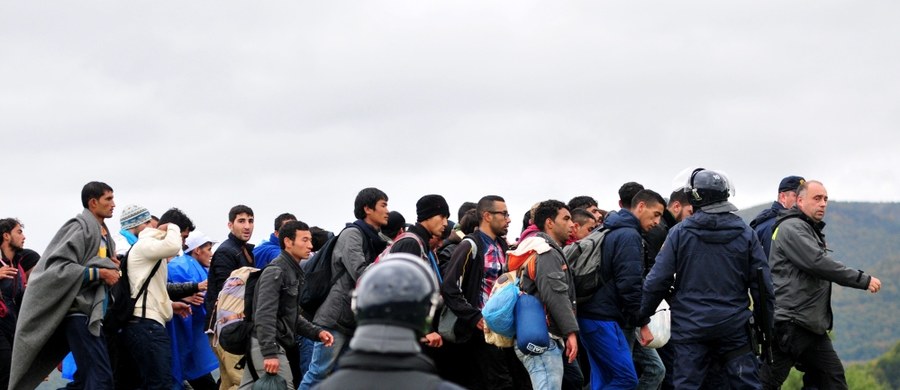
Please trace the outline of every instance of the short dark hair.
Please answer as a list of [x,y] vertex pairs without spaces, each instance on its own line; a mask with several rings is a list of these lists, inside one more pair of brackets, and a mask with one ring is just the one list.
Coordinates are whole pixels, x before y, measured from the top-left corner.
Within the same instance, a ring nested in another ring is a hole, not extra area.
[[456,221],[462,221],[463,218],[466,213],[470,210],[478,209],[477,208],[477,204],[473,202],[468,202],[468,201],[463,203],[460,207],[458,211],[458,220]]
[[596,221],[594,214],[588,211],[584,208],[576,208],[574,209],[570,209],[573,222],[580,224],[578,225],[583,225],[588,220],[592,220]]
[[467,235],[473,233],[480,223],[480,219],[478,214],[475,209],[471,209],[466,211],[463,216],[460,220],[459,225],[460,231]]
[[651,190],[645,189],[635,194],[632,200],[632,208],[643,201],[647,206],[651,206],[655,204],[659,204],[665,207],[666,203],[662,196]]
[[84,208],[88,208],[89,200],[94,199],[100,199],[107,192],[113,192],[113,190],[110,186],[105,183],[96,181],[92,181],[84,185],[83,189],[82,187],[81,198],[82,204]]
[[184,212],[177,208],[171,208],[161,215],[159,222],[160,225],[168,223],[172,223],[176,225],[183,231],[192,231],[196,229],[192,221]]
[[629,209],[631,208],[633,203],[633,199],[636,194],[644,189],[643,185],[635,182],[627,182],[621,186],[618,192],[622,208]]
[[556,200],[547,200],[540,203],[535,211],[534,222],[537,227],[542,231],[544,230],[547,218],[555,219],[560,209],[564,209],[569,210],[568,206],[563,202]]
[[312,236],[313,252],[319,251],[325,244],[330,238],[334,237],[333,233],[317,226],[312,226],[310,230]]
[[589,196],[577,196],[568,201],[568,206],[570,210],[575,210],[581,208],[586,209],[592,206],[598,207],[597,201],[593,198]]
[[388,201],[388,196],[382,191],[373,187],[369,187],[361,190],[357,195],[354,202],[354,216],[358,219],[364,219],[366,216],[364,208],[367,207],[374,210],[376,207],[378,202],[382,200]]
[[10,233],[14,230],[16,226],[22,226],[22,223],[18,219],[14,218],[5,218],[0,220],[0,245],[4,242],[2,235],[6,233]]
[[150,216],[151,220],[156,221],[158,224],[159,218],[157,216],[153,215]]
[[678,202],[683,205],[689,205],[690,198],[687,192],[684,191],[684,188],[675,189],[671,194],[667,205],[677,201]]
[[[297,221],[297,217],[290,213],[282,213],[275,218],[274,223],[274,230],[279,231],[281,227],[285,223],[289,221]],[[233,223],[233,218],[232,221]]]
[[285,240],[289,238],[292,240],[296,240],[296,233],[298,230],[303,231],[308,231],[310,230],[309,226],[305,223],[301,221],[297,220],[290,220],[280,227],[278,231],[280,245],[281,249],[285,249]]
[[480,224],[484,212],[490,211],[494,211],[493,206],[494,202],[505,202],[504,198],[496,195],[488,195],[481,198],[477,204],[476,209],[477,217]]
[[384,226],[382,226],[381,231],[384,235],[392,239],[403,229],[406,227],[406,221],[402,214],[396,211],[389,211],[388,223]]
[[249,207],[245,205],[240,204],[232,207],[229,211],[228,217],[230,222],[234,222],[239,214],[246,214],[250,216],[254,216],[253,210]]

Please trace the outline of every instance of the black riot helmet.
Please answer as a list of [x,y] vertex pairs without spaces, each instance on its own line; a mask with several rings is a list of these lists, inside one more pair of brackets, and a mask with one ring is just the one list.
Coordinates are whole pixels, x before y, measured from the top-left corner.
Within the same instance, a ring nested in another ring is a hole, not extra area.
[[733,194],[734,190],[733,186],[726,176],[722,173],[702,168],[697,168],[692,173],[685,189],[689,196],[689,201],[692,206],[697,208],[725,201]]
[[436,277],[421,258],[404,253],[386,254],[380,261],[369,268],[360,278],[356,288],[353,293],[351,305],[359,325],[376,324],[390,325],[412,329],[420,336],[427,333],[440,298]]

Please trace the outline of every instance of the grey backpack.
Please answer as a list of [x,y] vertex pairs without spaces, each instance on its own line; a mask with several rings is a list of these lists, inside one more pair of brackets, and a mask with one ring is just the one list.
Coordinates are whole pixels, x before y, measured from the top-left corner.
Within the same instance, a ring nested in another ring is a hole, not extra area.
[[600,268],[602,261],[602,254],[601,247],[606,235],[611,230],[606,228],[601,228],[592,232],[584,238],[563,248],[563,252],[567,259],[570,271],[572,273],[575,289],[577,302],[582,303],[588,300],[605,283],[600,274]]

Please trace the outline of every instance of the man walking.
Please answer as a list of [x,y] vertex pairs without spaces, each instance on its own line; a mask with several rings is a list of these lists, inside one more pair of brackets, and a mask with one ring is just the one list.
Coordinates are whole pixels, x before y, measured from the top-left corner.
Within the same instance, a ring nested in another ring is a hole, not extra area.
[[[731,187],[726,177],[715,171],[699,169],[693,173],[689,186],[690,202],[696,211],[692,217],[673,227],[656,261],[645,282],[642,308],[643,316],[651,316],[675,283],[674,295],[670,298],[672,321],[670,344],[674,353],[673,386],[677,389],[701,389],[713,361],[722,363],[729,389],[759,389],[758,366],[747,329],[751,315],[749,295],[759,311],[764,304],[770,311],[774,303],[766,260],[755,234],[734,212],[738,209],[727,201]],[[768,300],[763,301],[759,294],[760,283],[768,292]],[[759,268],[763,270],[763,281],[757,278]],[[643,345],[651,340],[642,340]]]
[[772,246],[769,258],[775,290],[775,338],[779,342],[773,347],[774,363],[763,368],[761,377],[765,389],[778,389],[787,377],[792,366],[800,362],[808,371],[820,374],[817,383],[826,388],[847,389],[847,384],[842,363],[835,351],[827,333],[832,327],[831,289],[833,283],[877,293],[883,287],[880,280],[859,270],[851,269],[830,256],[822,231],[825,225],[823,221],[828,203],[828,195],[823,183],[816,181],[807,181],[797,188],[797,202],[795,207],[778,217],[772,236]]
[[119,280],[119,272],[114,243],[104,220],[112,217],[115,205],[112,187],[102,182],[89,182],[83,188],[81,194],[83,212],[63,225],[51,241],[31,275],[23,299],[13,350],[13,366],[10,373],[10,389],[32,389],[37,387],[71,349],[78,368],[74,382],[88,389],[113,389],[113,377],[105,340],[101,327],[107,296],[107,288]]
[[[312,247],[312,237],[307,224],[294,220],[285,223],[279,230],[279,239],[282,253],[271,262],[262,272],[256,285],[253,316],[254,324],[251,336],[250,358],[257,377],[267,373],[281,376],[286,382],[289,389],[295,388],[293,375],[286,352],[295,346],[295,335],[299,334],[310,339],[319,340],[326,346],[330,346],[334,337],[328,332],[306,320],[299,312],[299,296],[302,289],[303,277],[299,262],[309,257]],[[244,370],[241,386],[242,390],[252,388],[255,381],[249,368]]]

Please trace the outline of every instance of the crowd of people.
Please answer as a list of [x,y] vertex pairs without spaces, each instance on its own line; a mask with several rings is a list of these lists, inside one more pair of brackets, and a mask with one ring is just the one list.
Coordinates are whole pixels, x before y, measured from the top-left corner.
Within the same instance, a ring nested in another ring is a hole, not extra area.
[[[847,388],[843,368],[827,334],[833,324],[830,303],[832,282],[877,293],[881,280],[835,261],[822,232],[828,196],[823,183],[789,175],[779,183],[777,200],[748,225],[734,213],[738,209],[728,201],[734,187],[725,174],[700,168],[667,198],[633,181],[619,187],[619,210],[606,212],[591,196],[537,202],[523,217],[523,228],[517,239],[508,231],[512,216],[502,196],[488,195],[460,206],[455,224],[443,195],[423,195],[416,204],[415,224],[388,208],[388,195],[376,188],[365,188],[356,195],[353,221],[335,233],[305,223],[289,212],[277,216],[269,239],[256,246],[250,243],[255,223],[253,208],[240,204],[227,211],[229,235],[220,241],[201,233],[184,211],[173,207],[156,218],[144,207],[129,204],[119,215],[121,231],[110,231],[105,221],[114,216],[114,189],[103,182],[87,182],[81,193],[83,211],[62,225],[42,254],[24,248],[25,224],[12,217],[0,221],[0,388],[32,389],[41,384],[52,370],[65,366],[74,372],[66,389],[248,389],[266,374],[281,378],[288,389],[334,388],[617,389],[779,389],[793,366],[804,370],[804,384],[810,388]],[[497,282],[505,272],[515,272],[522,293],[537,298],[544,311],[538,318],[520,316],[518,327],[546,329],[547,346],[498,345],[482,314]],[[219,343],[217,330],[225,320],[220,312],[227,280],[245,270],[260,271],[254,285],[249,350],[244,356],[230,353]],[[601,232],[605,235],[598,252],[597,286],[586,293],[577,290],[566,248]],[[324,248],[332,277],[325,300],[313,310],[301,306],[310,258]],[[647,325],[664,299],[671,309],[671,340],[661,348],[648,347],[655,336]],[[771,353],[756,345],[756,329],[767,335]]]

